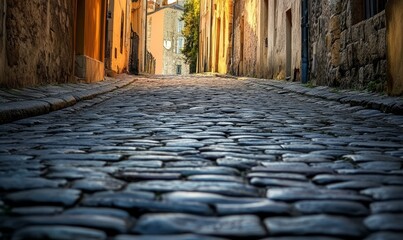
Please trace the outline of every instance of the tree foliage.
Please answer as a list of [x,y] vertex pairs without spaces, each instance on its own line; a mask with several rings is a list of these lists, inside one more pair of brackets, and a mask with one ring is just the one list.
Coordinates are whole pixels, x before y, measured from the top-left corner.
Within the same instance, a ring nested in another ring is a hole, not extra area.
[[184,12],[182,18],[184,22],[183,35],[185,39],[185,43],[184,47],[182,51],[186,58],[186,62],[190,65],[190,72],[192,73],[196,72],[197,60],[199,44],[199,30],[200,8],[200,4],[199,0],[185,0],[184,8]]

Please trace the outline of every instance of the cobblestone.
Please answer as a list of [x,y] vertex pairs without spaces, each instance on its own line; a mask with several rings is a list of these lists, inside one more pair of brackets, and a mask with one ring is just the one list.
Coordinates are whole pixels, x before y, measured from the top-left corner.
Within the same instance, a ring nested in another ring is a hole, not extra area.
[[[24,119],[0,125],[0,239],[154,239],[285,239],[289,240],[380,239],[402,239],[403,161],[403,120],[401,116],[347,104],[356,99],[349,92],[325,94],[291,83],[254,79],[223,79],[209,76],[157,77],[143,77],[126,86],[96,97],[83,96],[72,106],[43,115]],[[56,108],[59,101],[48,99],[47,108]]]

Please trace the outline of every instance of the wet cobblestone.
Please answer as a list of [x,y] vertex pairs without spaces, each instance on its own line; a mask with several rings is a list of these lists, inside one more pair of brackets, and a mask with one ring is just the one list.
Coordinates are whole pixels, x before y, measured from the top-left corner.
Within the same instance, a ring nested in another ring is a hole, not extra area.
[[299,94],[296,86],[254,79],[226,79],[202,76],[184,77],[142,78],[123,88],[45,115],[24,119],[0,126],[0,238],[9,239],[76,239],[154,239],[286,239],[290,240],[317,239],[403,239],[403,117],[329,100],[317,92],[306,90],[309,96]]

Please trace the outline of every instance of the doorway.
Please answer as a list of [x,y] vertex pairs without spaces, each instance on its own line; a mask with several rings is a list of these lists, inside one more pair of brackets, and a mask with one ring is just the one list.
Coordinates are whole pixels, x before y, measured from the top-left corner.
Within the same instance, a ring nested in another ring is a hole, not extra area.
[[221,20],[219,17],[216,22],[216,31],[217,29],[216,36],[216,41],[215,64],[215,72],[218,72],[219,62],[220,50],[221,32]]

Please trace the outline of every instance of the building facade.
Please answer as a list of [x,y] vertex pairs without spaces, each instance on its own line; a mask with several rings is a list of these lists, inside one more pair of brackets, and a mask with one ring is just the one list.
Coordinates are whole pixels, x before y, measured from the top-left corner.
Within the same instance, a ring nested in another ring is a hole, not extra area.
[[233,0],[215,0],[211,1],[205,0],[200,0],[200,25],[201,26],[199,33],[199,60],[198,69],[202,72],[216,72],[225,74],[229,72],[231,63],[232,50],[233,16]]
[[199,66],[199,72],[209,72],[230,73],[240,76],[247,76],[265,78],[300,80],[301,58],[301,5],[299,0],[241,0],[237,1],[227,0],[201,0],[200,13]]
[[44,0],[21,1],[5,0],[0,5],[1,18],[0,23],[0,87],[21,87],[32,86],[41,84],[74,82],[78,79],[89,82],[98,81],[104,79],[104,61],[106,0],[69,1],[65,0],[61,1]]
[[[106,16],[107,0],[76,0],[76,5],[75,38],[75,76],[83,81],[90,82],[94,82],[103,80],[105,75],[105,52]],[[69,1],[66,0],[57,2],[62,2],[66,5]],[[55,1],[47,0],[53,2]]]
[[181,51],[184,46],[184,38],[182,34],[183,25],[183,21],[180,20],[183,14],[183,6],[179,4],[175,3],[160,6],[156,8],[155,11],[148,13],[147,20],[148,21],[147,28],[147,50],[154,56],[156,64],[155,65],[155,74],[173,75],[174,74],[189,74],[189,65],[186,63],[185,58]]
[[108,11],[107,27],[108,31],[107,33],[106,54],[106,68],[114,73],[120,74],[120,73],[128,71],[129,63],[130,37],[131,31],[130,27],[131,23],[131,0],[109,0]]
[[131,0],[131,8],[130,31],[130,43],[129,66],[129,71],[133,73],[146,72],[147,53],[146,46],[146,29],[147,20],[146,22],[147,6],[147,0]]

